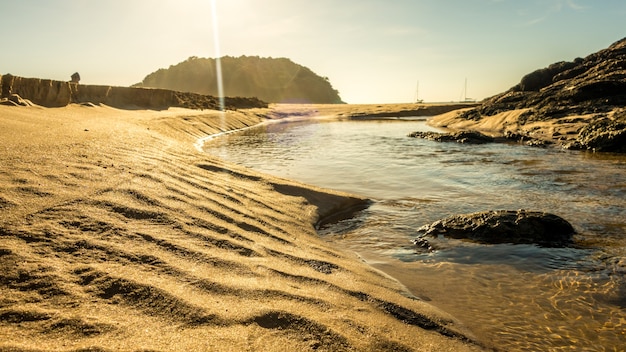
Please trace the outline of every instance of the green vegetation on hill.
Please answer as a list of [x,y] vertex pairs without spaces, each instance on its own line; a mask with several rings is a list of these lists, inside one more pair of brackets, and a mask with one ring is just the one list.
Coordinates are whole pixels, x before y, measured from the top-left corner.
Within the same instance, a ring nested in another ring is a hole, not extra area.
[[[319,76],[306,67],[297,64],[286,58],[263,58],[256,56],[245,56],[237,57],[223,56],[221,60],[224,95],[229,96],[255,97],[267,102],[278,103],[343,103],[337,90],[333,89],[328,78]],[[199,58],[194,56],[178,64],[171,66],[167,69],[160,69],[146,76],[141,83],[134,85],[141,87],[161,88],[185,92],[190,92],[208,95],[218,96],[216,65],[216,59],[210,58]]]

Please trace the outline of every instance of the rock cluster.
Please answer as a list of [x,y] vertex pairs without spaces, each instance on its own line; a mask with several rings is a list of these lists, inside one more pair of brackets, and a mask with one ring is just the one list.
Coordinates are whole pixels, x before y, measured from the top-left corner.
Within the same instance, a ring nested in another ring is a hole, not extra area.
[[[477,131],[470,130],[466,131],[450,132],[447,133],[427,131],[429,132],[417,131],[408,134],[408,137],[419,138],[425,139],[438,142],[454,142],[466,144],[482,144],[498,142],[502,143],[511,142],[516,142],[535,147],[545,147],[552,144],[552,142],[547,140],[537,139],[531,136],[506,131],[502,137],[492,137]],[[580,143],[575,146],[582,150],[582,146],[587,144]],[[569,147],[574,150],[574,145]],[[611,144],[607,140],[606,145]],[[613,134],[608,135],[613,136]]]
[[429,248],[428,237],[436,237],[441,236],[458,239],[465,239],[480,243],[489,244],[507,243],[518,244],[536,244],[551,247],[561,247],[571,243],[575,231],[571,224],[562,218],[553,214],[542,212],[519,210],[515,211],[499,210],[457,215],[451,216],[422,227],[417,230],[421,235],[413,242],[419,247]]
[[567,147],[571,149],[584,149],[602,152],[613,152],[626,153],[626,110],[614,115],[612,119],[606,118],[601,118],[590,123],[580,131],[575,141]]

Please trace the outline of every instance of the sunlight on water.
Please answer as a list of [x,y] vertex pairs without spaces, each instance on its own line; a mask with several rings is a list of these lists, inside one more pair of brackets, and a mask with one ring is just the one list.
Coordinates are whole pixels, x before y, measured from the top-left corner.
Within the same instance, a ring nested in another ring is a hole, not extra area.
[[[417,296],[453,314],[482,339],[505,351],[623,351],[626,339],[626,234],[626,157],[617,155],[605,155],[497,144],[475,146],[433,142],[405,137],[410,131],[433,130],[423,122],[352,122],[314,122],[271,125],[218,139],[207,144],[204,149],[211,154],[228,149],[228,160],[269,173],[324,187],[360,194],[376,200],[373,205],[356,216],[321,230],[320,235],[359,253],[371,264],[399,279]],[[424,254],[411,243],[417,228],[449,215],[483,210],[520,208],[552,212],[570,221],[578,231],[576,248],[542,248],[531,245],[481,245],[450,239],[436,239],[439,251]]]

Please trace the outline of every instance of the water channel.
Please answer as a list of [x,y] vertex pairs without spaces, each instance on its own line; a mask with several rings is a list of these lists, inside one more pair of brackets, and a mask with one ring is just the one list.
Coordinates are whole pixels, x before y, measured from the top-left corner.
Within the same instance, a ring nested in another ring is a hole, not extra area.
[[[479,339],[503,351],[625,351],[626,340],[626,157],[621,155],[567,151],[554,148],[543,149],[511,144],[464,145],[455,143],[440,143],[407,137],[408,132],[435,130],[420,119],[378,121],[308,121],[268,124],[208,141],[203,150],[225,159],[269,174],[369,197],[375,202],[356,216],[320,230],[320,234],[361,255],[367,262],[397,278],[417,296],[457,317],[474,332]],[[570,221],[578,232],[574,248],[543,248],[531,245],[479,245],[456,240],[440,239],[440,250],[430,253],[417,249],[411,242],[420,226],[453,214],[496,209],[549,211]]]

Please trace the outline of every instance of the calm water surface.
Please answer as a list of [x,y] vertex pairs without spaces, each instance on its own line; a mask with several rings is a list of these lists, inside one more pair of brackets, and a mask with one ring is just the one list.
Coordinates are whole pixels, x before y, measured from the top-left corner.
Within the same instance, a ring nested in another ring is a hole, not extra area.
[[[355,217],[321,230],[322,235],[359,253],[371,264],[398,278],[417,296],[455,315],[482,340],[508,351],[626,351],[626,162],[626,157],[498,144],[476,146],[434,142],[406,137],[409,132],[434,130],[422,121],[310,121],[271,124],[215,139],[205,145],[205,151],[223,158],[267,173],[325,187],[363,195],[376,201],[372,206]],[[578,231],[576,248],[541,248],[530,245],[478,245],[456,240],[438,239],[441,250],[426,254],[412,245],[418,227],[449,215],[495,209],[524,209],[552,212],[570,221]]]

